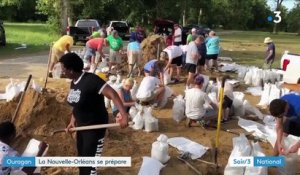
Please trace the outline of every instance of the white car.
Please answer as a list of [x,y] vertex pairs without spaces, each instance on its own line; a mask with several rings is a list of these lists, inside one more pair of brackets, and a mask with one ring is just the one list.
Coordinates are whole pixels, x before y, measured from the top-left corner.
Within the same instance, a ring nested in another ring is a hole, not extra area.
[[289,53],[286,51],[283,55],[281,59],[281,68],[283,71],[283,80],[285,83],[292,84],[299,84],[300,82],[300,56],[299,54],[295,54]]

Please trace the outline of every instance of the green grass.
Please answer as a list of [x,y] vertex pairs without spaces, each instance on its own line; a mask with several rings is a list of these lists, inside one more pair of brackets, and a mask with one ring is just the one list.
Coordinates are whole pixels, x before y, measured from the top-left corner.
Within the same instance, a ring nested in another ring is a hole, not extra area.
[[300,53],[299,46],[300,41],[300,37],[295,34],[291,33],[280,33],[276,35],[268,32],[246,31],[235,31],[231,32],[220,32],[221,44],[222,50],[220,56],[227,56],[233,58],[234,61],[240,64],[254,65],[262,67],[266,54],[266,50],[267,46],[263,42],[265,37],[271,37],[276,47],[276,56],[275,61],[273,67],[278,69],[280,66],[280,61],[281,57],[285,50],[287,50],[292,53]]
[[[47,52],[49,51],[49,44],[54,41],[55,41],[59,38],[59,34],[53,34],[49,28],[46,24],[26,23],[10,23],[6,22],[5,21],[4,26],[6,32],[6,36],[7,44],[5,47],[0,47],[0,59],[11,58],[18,56],[25,55],[33,55],[38,53]],[[21,49],[17,50],[14,48],[20,47],[22,43],[27,45],[27,49]]]

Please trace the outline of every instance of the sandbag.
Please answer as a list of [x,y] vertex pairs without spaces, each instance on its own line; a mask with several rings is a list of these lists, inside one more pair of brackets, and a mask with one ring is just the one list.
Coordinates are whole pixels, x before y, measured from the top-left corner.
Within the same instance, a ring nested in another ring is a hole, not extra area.
[[[244,175],[266,175],[268,174],[268,170],[267,167],[266,167],[260,166],[262,167],[246,167]],[[251,156],[257,156],[262,157],[266,155],[263,153],[261,148],[258,142],[254,143],[253,140],[251,143],[252,147]]]
[[167,72],[169,71],[165,71],[164,74],[164,85],[167,85],[171,83],[172,81],[171,82],[171,77],[169,73]]
[[260,110],[253,106],[246,100],[244,100],[243,104],[245,111],[245,113],[249,114],[253,114],[257,116],[258,118],[262,120],[264,116],[260,111]]
[[208,96],[213,103],[217,105],[218,105],[217,95],[216,92],[212,92],[208,94]]
[[139,111],[136,116],[135,116],[133,120],[134,124],[132,127],[133,129],[138,130],[143,129],[144,125],[144,120],[141,113],[143,112]]
[[158,119],[152,116],[152,109],[150,106],[149,108],[145,108],[144,111],[143,116],[145,123],[145,131],[147,132],[151,132],[158,131]]
[[160,108],[166,107],[164,106],[167,104],[168,100],[168,98],[172,96],[173,92],[173,91],[170,87],[166,86],[165,87],[165,91],[161,101],[158,105]]
[[135,119],[133,118],[137,115],[138,111],[136,107],[135,106],[131,106],[133,107],[130,107],[129,111],[129,115],[131,119]]
[[248,70],[248,68],[243,66],[239,66],[237,67],[238,79],[240,80],[244,80],[246,74]]
[[185,118],[185,113],[184,115],[185,109],[185,102],[182,95],[177,96],[174,100],[173,99],[174,103],[172,109],[172,118],[178,123]]
[[139,87],[137,82],[135,79],[134,82],[132,89],[130,90],[132,99],[133,100],[135,101],[136,99],[136,95],[138,90],[138,86]]
[[157,138],[157,141],[152,144],[151,155],[151,157],[155,159],[160,161],[160,162],[164,164],[165,163],[170,159],[170,157],[168,153],[168,142],[167,144],[168,137],[166,135],[162,134]]
[[253,71],[252,81],[252,85],[258,87],[256,86],[261,86],[261,84],[263,80],[263,70],[259,69],[255,69],[254,73]]
[[233,92],[234,97],[232,107],[233,105],[234,112],[234,116],[244,116],[245,114],[245,110],[243,105],[244,97],[245,96],[244,93],[240,92]]
[[280,88],[278,88],[275,84],[271,84],[270,93],[268,100],[268,106],[270,104],[272,100],[280,98],[280,92],[281,92]]
[[[238,157],[249,156],[250,154],[251,148],[249,143],[245,135],[241,133],[239,137],[234,137],[233,140],[233,149],[230,155],[229,159],[231,159],[234,157]],[[245,167],[232,167],[228,164],[227,164],[224,171],[224,175],[243,175],[245,170]]]
[[256,105],[264,107],[269,105],[269,97],[271,88],[271,84],[267,83],[266,84],[265,82],[264,87],[261,97],[260,102]]
[[143,162],[139,171],[138,175],[159,175],[160,173],[160,171],[164,166],[161,162],[153,158],[149,157],[145,157],[147,156],[143,157]]
[[245,84],[247,85],[251,85],[252,83],[252,78],[253,72],[251,68],[246,74],[244,78]]

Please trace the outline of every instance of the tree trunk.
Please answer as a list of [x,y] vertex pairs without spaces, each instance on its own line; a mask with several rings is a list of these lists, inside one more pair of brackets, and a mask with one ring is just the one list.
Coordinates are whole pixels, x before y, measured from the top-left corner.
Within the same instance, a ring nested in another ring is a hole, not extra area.
[[277,29],[277,23],[274,23],[273,30],[273,34],[278,34]]
[[68,26],[68,17],[70,17],[70,0],[61,0],[61,18],[60,25],[61,23],[60,32],[63,36],[64,33],[65,35],[66,29]]
[[202,11],[201,7],[199,10],[198,19],[198,25],[200,25],[201,21]]
[[[276,2],[276,11],[279,11],[281,7],[282,2],[284,1],[282,0],[275,0]],[[278,31],[277,24],[278,23],[274,23],[273,30],[273,34],[277,34],[278,33],[277,29]]]

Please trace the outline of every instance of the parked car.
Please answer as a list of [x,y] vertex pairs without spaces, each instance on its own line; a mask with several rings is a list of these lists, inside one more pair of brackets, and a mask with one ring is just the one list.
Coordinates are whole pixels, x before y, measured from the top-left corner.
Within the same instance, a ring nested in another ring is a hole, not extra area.
[[158,19],[154,21],[154,33],[156,34],[163,35],[165,37],[165,41],[167,45],[167,46],[172,45],[173,41],[173,38],[172,38],[174,31],[174,26],[175,22],[170,20],[162,19]]
[[122,38],[124,39],[128,39],[130,36],[130,27],[126,21],[110,21],[109,24],[108,28],[114,27],[112,28],[117,31],[118,31],[118,35]]
[[85,42],[87,41],[89,36],[95,31],[97,31],[99,30],[101,26],[99,21],[95,19],[79,19],[75,24],[75,26],[69,26],[67,29],[67,34],[73,37],[74,41],[74,45],[79,41]]
[[208,35],[211,29],[204,25],[191,24],[184,26],[182,29],[182,38],[184,45],[186,42],[186,40],[188,35],[192,28],[196,28],[198,36],[199,35],[203,35],[205,37]]
[[294,54],[286,52],[285,52],[282,57],[281,60],[281,68],[283,71],[283,80],[285,83],[294,84],[299,84],[300,82],[300,71],[299,67],[300,63],[300,55],[298,54]]
[[5,30],[3,24],[3,23],[0,19],[0,44],[1,46],[5,46],[6,45],[6,41]]

